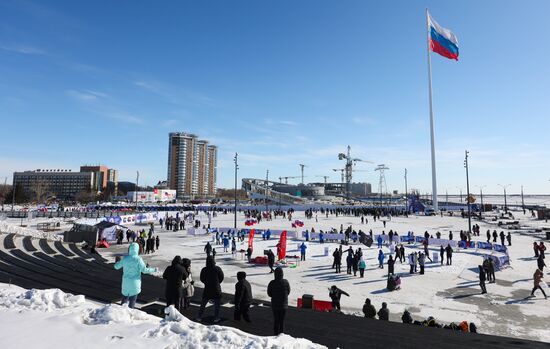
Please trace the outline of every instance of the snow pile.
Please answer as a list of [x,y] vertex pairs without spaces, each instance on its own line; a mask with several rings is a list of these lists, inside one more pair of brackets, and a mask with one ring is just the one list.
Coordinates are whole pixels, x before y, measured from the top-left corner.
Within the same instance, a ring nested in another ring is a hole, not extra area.
[[[155,317],[139,310],[117,305],[100,305],[87,301],[84,297],[67,294],[57,289],[43,290],[28,290],[0,283],[0,326],[3,332],[15,334],[2,338],[0,347],[13,348],[70,347],[77,343],[81,349],[101,348],[134,349],[149,348],[191,349],[208,348],[261,349],[265,348],[280,349],[309,349],[326,348],[304,339],[298,339],[285,335],[274,337],[263,337],[251,335],[233,328],[218,326],[207,326],[192,322],[183,316],[173,307],[166,308],[166,319]],[[20,334],[22,328],[28,328],[33,327],[33,336]]]
[[245,348],[252,349],[275,348],[303,349],[326,348],[305,339],[296,339],[287,335],[280,335],[276,337],[262,337],[248,334],[237,329],[219,326],[205,326],[201,324],[193,322],[184,317],[172,306],[165,309],[166,317],[157,328],[148,331],[145,336],[147,338],[156,338],[166,336],[177,335],[178,341],[169,348],[180,348],[199,349],[203,348],[212,349],[222,348],[235,349]]
[[30,228],[17,226],[15,223],[12,224],[6,221],[0,221],[0,232],[5,233],[12,233],[23,236],[30,236],[39,239],[43,238],[51,240],[57,240],[62,241],[63,237],[57,233],[53,232],[45,232]]
[[154,321],[159,319],[142,311],[128,308],[127,306],[122,306],[114,304],[110,304],[88,311],[83,317],[83,322],[88,325],[111,324],[133,324],[148,321]]
[[0,291],[0,306],[7,308],[21,310],[36,310],[50,312],[59,309],[72,308],[85,303],[85,297],[81,295],[74,295],[65,293],[58,289],[39,290],[35,289],[27,290],[22,292],[18,291],[15,292],[8,289],[2,288]]

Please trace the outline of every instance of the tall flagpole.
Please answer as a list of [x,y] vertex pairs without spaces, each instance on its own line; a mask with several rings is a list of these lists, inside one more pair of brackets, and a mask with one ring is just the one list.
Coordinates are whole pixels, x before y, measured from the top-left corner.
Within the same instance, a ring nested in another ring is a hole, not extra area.
[[426,10],[427,39],[428,72],[429,90],[429,102],[430,124],[431,151],[431,158],[432,180],[432,199],[433,207],[434,211],[438,211],[437,190],[436,175],[435,152],[434,129],[434,122],[432,102],[432,81],[431,66],[430,43],[430,32],[428,16],[429,16],[427,7]]

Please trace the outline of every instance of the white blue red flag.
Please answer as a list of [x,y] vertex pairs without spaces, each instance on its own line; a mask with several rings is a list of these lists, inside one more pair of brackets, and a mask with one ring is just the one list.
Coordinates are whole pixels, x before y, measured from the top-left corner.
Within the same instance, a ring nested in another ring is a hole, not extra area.
[[433,19],[428,12],[428,20],[429,40],[430,50],[439,54],[447,58],[452,59],[458,60],[459,52],[458,46],[458,42],[456,36],[448,29],[442,27]]

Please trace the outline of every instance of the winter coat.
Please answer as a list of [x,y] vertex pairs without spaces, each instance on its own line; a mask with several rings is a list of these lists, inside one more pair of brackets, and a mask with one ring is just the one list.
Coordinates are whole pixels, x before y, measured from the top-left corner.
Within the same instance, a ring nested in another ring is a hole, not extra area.
[[194,296],[194,283],[193,279],[192,274],[189,269],[189,272],[187,273],[187,277],[185,278],[183,286],[184,290],[184,297],[190,298]]
[[204,284],[204,288],[202,298],[205,299],[216,299],[221,298],[222,293],[221,290],[221,283],[224,278],[224,274],[220,267],[216,266],[213,257],[207,257],[206,262],[206,266],[201,270],[200,277],[201,282]]
[[543,272],[542,271],[537,269],[534,274],[533,277],[534,281],[534,285],[535,287],[539,287],[542,280],[543,274]]
[[379,318],[379,320],[383,320],[388,321],[389,319],[389,310],[386,308],[381,308],[378,312],[377,314]]
[[401,318],[403,323],[406,324],[412,324],[413,322],[412,316],[411,315],[409,311],[405,310]]
[[484,283],[486,280],[486,274],[483,268],[480,265],[479,272],[479,277],[480,283]]
[[173,260],[171,265],[166,268],[163,274],[163,277],[166,281],[166,287],[165,294],[167,298],[173,297],[181,294],[183,289],[182,282],[186,278],[187,274],[184,268],[181,264],[181,256],[176,256]]
[[372,304],[369,304],[365,303],[363,307],[363,312],[366,318],[375,318],[376,314],[376,310]]
[[272,309],[284,309],[288,308],[288,296],[290,292],[290,286],[287,280],[283,278],[284,274],[282,268],[276,268],[274,274],[274,280],[270,281],[268,285],[267,292],[268,296],[271,297],[271,303]]
[[268,260],[268,264],[272,266],[274,265],[275,261],[275,256],[272,251],[269,251],[268,255],[267,253]]
[[378,259],[381,265],[382,263],[383,265],[384,257],[384,253],[380,251],[378,255]]
[[360,259],[358,267],[360,268],[358,269],[365,269],[366,267],[366,261],[365,263],[364,259]]
[[307,247],[303,242],[300,247],[301,254],[305,254],[306,252]]
[[235,285],[234,303],[236,307],[241,307],[246,306],[251,304],[252,300],[252,294],[251,287],[250,283],[246,279],[246,273],[241,271],[237,273],[237,277],[238,281]]
[[138,253],[139,251],[139,245],[136,243],[131,243],[128,250],[128,255],[124,256],[121,260],[115,263],[114,268],[118,270],[123,268],[122,289],[121,291],[123,296],[131,296],[138,295],[141,291],[141,274],[153,274],[158,269],[147,267],[145,263]]
[[337,288],[331,288],[329,293],[329,297],[330,297],[332,301],[339,301],[342,295],[343,294],[349,297],[349,294],[346,292],[336,287]]

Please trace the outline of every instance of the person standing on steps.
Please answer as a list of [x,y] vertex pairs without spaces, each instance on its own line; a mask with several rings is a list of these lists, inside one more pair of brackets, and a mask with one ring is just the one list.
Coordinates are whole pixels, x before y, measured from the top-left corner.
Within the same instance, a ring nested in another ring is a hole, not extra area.
[[371,300],[368,298],[367,297],[363,306],[363,312],[365,317],[368,318],[375,319],[376,315],[376,310],[372,304],[371,305]]
[[379,320],[388,321],[389,321],[389,310],[387,307],[387,303],[385,302],[382,303],[382,307],[377,313]]
[[268,284],[267,293],[271,300],[271,305],[274,318],[274,335],[276,336],[284,332],[284,323],[287,307],[288,309],[288,296],[290,293],[290,286],[288,281],[282,277],[284,277],[283,271],[280,267],[276,267],[274,274],[274,279]]
[[114,265],[115,270],[123,269],[122,283],[121,287],[122,299],[122,304],[128,303],[129,308],[134,308],[138,296],[141,291],[141,274],[152,274],[157,272],[157,268],[149,268],[139,255],[139,245],[136,243],[131,243],[128,249],[128,254],[121,259],[118,255],[116,258],[116,262]]
[[243,271],[239,271],[237,274],[237,278],[238,282],[235,284],[234,305],[235,303],[234,320],[240,321],[241,317],[247,322],[251,322],[248,312],[252,301],[252,294],[251,287],[250,283],[246,279],[246,273]]
[[163,274],[163,277],[166,281],[166,287],[165,292],[166,302],[167,306],[173,305],[179,312],[181,309],[181,301],[183,294],[183,287],[182,283],[186,276],[186,272],[183,266],[181,265],[182,261],[180,255],[174,257],[172,261],[171,265],[166,268]]
[[219,316],[221,296],[222,296],[221,285],[224,278],[224,274],[220,267],[216,265],[213,257],[209,256],[206,260],[206,266],[201,270],[200,279],[204,286],[201,303],[196,320],[197,322],[201,322],[203,313],[207,303],[212,300],[214,304],[214,323],[219,323],[221,320]]

